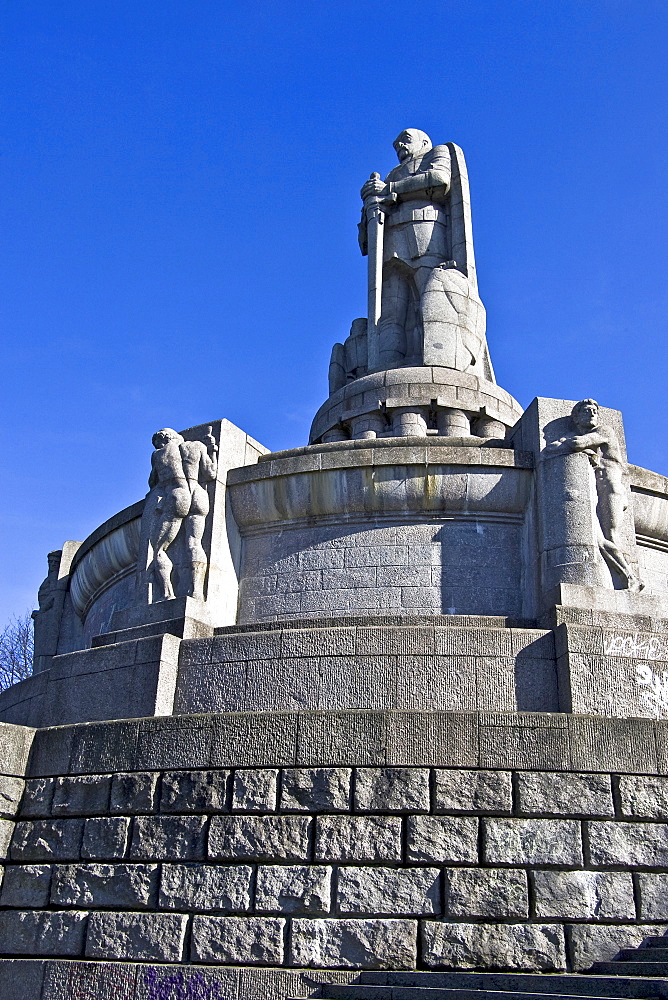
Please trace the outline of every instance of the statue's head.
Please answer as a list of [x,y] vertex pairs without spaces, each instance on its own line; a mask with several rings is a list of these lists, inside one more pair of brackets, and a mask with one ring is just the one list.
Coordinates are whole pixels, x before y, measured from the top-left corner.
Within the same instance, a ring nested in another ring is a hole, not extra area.
[[599,422],[599,404],[594,399],[585,399],[578,402],[573,408],[571,415],[573,422],[577,428],[584,431],[591,430],[597,426]]
[[62,550],[53,550],[47,554],[48,571],[51,573],[59,571],[62,552]]
[[410,128],[402,131],[393,143],[394,148],[397,153],[400,162],[412,157],[417,156],[432,148],[432,142],[429,136],[424,132],[418,129]]
[[175,441],[181,443],[183,440],[182,436],[172,429],[170,428],[164,428],[157,431],[152,437],[152,441],[154,448],[158,449],[163,447],[171,441]]

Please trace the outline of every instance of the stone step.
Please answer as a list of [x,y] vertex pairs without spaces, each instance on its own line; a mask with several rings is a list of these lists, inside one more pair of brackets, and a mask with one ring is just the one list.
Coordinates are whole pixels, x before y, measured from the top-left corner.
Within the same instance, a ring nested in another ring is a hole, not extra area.
[[490,990],[413,986],[376,986],[331,984],[321,988],[323,997],[333,1000],[498,1000],[538,1000],[547,996],[556,998],[567,997],[577,1000],[608,1000],[607,996],[587,993],[532,992],[494,989]]
[[651,936],[644,939],[640,948],[655,948],[664,949],[668,948],[668,937],[664,936]]
[[[626,977],[631,976],[668,977],[668,962],[634,961],[625,960],[617,962],[596,962],[592,967],[593,972],[613,976],[617,975]],[[668,996],[668,985],[663,993]],[[638,958],[636,953],[634,958]]]
[[663,947],[657,944],[647,947],[645,941],[640,947],[623,949],[616,958],[615,961],[628,962],[649,962],[654,963],[661,962],[668,963],[668,941],[665,939],[658,939],[663,941]]
[[[645,978],[644,970],[638,979],[629,973],[625,977],[621,969],[613,975],[577,974],[526,973],[460,972],[394,971],[390,972],[370,971],[361,973],[358,981],[360,985],[405,986],[418,985],[430,988],[474,990],[487,993],[494,992],[506,992],[577,996],[629,998],[638,997],[650,999],[657,996],[657,982],[651,978]],[[668,988],[664,991],[668,996]]]

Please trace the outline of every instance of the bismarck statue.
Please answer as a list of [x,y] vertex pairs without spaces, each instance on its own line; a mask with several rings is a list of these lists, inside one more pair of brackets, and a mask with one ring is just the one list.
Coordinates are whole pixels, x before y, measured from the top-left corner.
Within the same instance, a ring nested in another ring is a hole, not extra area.
[[[478,291],[473,245],[468,177],[463,151],[452,142],[434,146],[427,133],[413,127],[402,131],[393,144],[400,162],[383,179],[375,172],[361,189],[363,205],[359,234],[361,252],[368,257],[368,318],[354,320],[349,338],[333,347],[329,376],[330,400],[316,416],[310,440],[342,440],[346,438],[426,435],[504,437],[519,415],[519,408],[513,399],[497,389],[485,335],[487,318]],[[376,411],[349,404],[356,393],[379,388],[384,383],[403,386],[400,392],[380,394]],[[378,380],[378,373],[402,369],[405,376]],[[417,404],[410,407],[398,405],[408,397]],[[423,368],[433,368],[438,374],[426,375]],[[371,382],[352,385],[367,377]]]
[[[401,131],[393,145],[400,162],[383,181],[375,173],[360,190],[364,205],[360,227],[360,241],[363,254],[375,254],[383,264],[379,316],[369,323],[369,368],[390,368],[407,363],[440,365],[460,371],[471,371],[493,381],[493,374],[485,339],[485,311],[478,296],[473,249],[467,172],[462,150],[453,143],[433,147],[430,137],[417,128]],[[375,324],[376,344],[370,339]],[[370,260],[370,271],[377,266],[376,260]]]

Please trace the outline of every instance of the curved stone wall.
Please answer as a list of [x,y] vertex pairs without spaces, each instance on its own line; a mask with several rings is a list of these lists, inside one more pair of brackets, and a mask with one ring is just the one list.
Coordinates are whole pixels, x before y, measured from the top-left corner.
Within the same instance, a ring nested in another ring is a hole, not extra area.
[[647,470],[634,466],[629,466],[629,471],[639,562],[641,577],[654,592],[663,593],[668,592],[668,478]]
[[[523,520],[532,478],[531,456],[473,439],[401,439],[322,444],[263,456],[258,464],[229,472],[231,502],[244,539],[239,622],[354,614],[481,614],[519,617]],[[73,561],[70,588],[73,607],[84,620],[84,642],[109,629],[113,611],[136,604],[134,573],[143,500],[111,517],[85,540]],[[668,478],[629,465],[641,575],[655,593],[668,593]],[[342,570],[354,585],[341,586]],[[311,512],[319,514],[317,527]]]
[[283,454],[229,474],[228,486],[233,512],[243,538],[242,571],[238,620],[242,622],[366,613],[522,615],[521,569],[522,522],[531,487],[532,457],[503,448],[446,444],[445,439],[394,441],[365,443],[363,449],[337,443]]
[[[72,604],[79,617],[85,621],[96,604],[93,627],[105,620],[105,615],[99,604],[110,604],[106,592],[120,584],[134,572],[138,555],[141,517],[144,504],[142,500],[115,514],[100,526],[81,544],[72,563],[69,586]],[[124,583],[116,601],[111,603],[118,605],[132,600],[134,587]]]

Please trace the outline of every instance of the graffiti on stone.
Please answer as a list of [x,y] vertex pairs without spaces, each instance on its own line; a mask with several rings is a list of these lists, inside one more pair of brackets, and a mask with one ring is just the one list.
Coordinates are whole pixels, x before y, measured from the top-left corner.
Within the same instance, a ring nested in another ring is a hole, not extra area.
[[668,640],[658,636],[649,636],[645,633],[608,633],[604,639],[604,655],[609,656],[621,656],[634,657],[645,660],[668,660]]
[[201,972],[185,975],[183,971],[165,972],[155,968],[151,968],[146,971],[144,978],[145,986],[149,989],[145,1000],[227,1000],[220,984],[213,982],[207,982],[204,976]]
[[668,671],[664,670],[660,671],[655,670],[647,663],[638,663],[636,669],[637,682],[641,686],[640,701],[643,706],[649,709],[653,717],[662,718],[668,716]]

